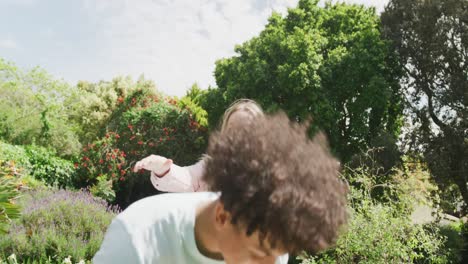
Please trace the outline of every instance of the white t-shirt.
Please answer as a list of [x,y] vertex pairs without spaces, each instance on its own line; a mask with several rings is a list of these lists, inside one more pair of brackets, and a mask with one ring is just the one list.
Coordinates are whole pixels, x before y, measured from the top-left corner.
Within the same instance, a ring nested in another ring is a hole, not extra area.
[[[203,192],[195,193],[173,193],[156,195],[139,200],[131,205],[114,219],[108,229],[100,249],[93,259],[93,263],[98,264],[112,263],[116,264],[123,263],[142,263],[147,264],[152,263],[189,264],[204,263],[221,264],[226,262],[208,258],[201,254],[196,245],[194,232],[196,211],[197,206],[203,202],[216,200],[219,196],[215,193]],[[277,259],[276,264],[287,264],[288,255],[283,255]]]

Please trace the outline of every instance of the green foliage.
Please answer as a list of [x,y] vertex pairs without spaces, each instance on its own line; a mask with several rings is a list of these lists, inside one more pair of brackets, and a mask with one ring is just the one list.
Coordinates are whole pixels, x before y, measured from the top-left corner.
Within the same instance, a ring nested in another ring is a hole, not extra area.
[[[457,254],[446,243],[447,239],[438,226],[432,224],[425,226],[412,224],[410,217],[414,205],[422,200],[429,198],[431,190],[427,186],[426,178],[415,172],[410,175],[402,175],[402,173],[395,173],[390,181],[384,185],[376,183],[376,177],[368,174],[365,169],[346,171],[345,177],[350,182],[350,193],[349,197],[351,218],[346,231],[338,240],[336,246],[315,256],[302,256],[303,263],[442,263],[446,263]],[[377,188],[384,188],[388,191],[379,192]]]
[[260,35],[235,48],[236,56],[217,61],[215,73],[218,89],[209,90],[203,97],[217,97],[212,107],[209,102],[200,105],[210,113],[210,125],[213,126],[211,108],[216,110],[213,119],[219,119],[223,111],[219,111],[219,100],[224,100],[223,110],[237,98],[250,98],[256,100],[267,112],[282,108],[294,119],[300,121],[312,116],[314,125],[326,131],[331,142],[331,146],[344,162],[348,161],[352,155],[370,147],[374,139],[383,133],[396,137],[399,133],[402,112],[398,87],[399,70],[394,65],[394,56],[390,51],[388,43],[382,39],[379,27],[379,19],[374,10],[363,6],[343,4],[328,4],[323,8],[318,6],[317,1],[300,0],[297,8],[289,9],[285,18],[275,12]]
[[[0,160],[7,161],[14,161],[17,166],[22,168],[26,170],[31,167],[31,162],[30,164],[29,158],[24,147],[20,146],[13,145],[0,141]],[[28,174],[29,171],[24,172]]]
[[0,234],[8,232],[9,225],[12,219],[18,218],[20,215],[20,209],[18,205],[16,205],[14,201],[19,195],[17,183],[15,180],[15,172],[14,167],[8,165],[4,161],[0,160]]
[[94,196],[99,197],[105,200],[110,203],[114,201],[115,199],[115,193],[113,189],[112,190],[113,183],[112,185],[112,180],[108,180],[109,177],[106,175],[101,175],[97,177],[97,182],[95,185],[91,186],[90,191]]
[[28,188],[34,188],[38,187],[45,186],[45,183],[39,180],[34,178],[30,173],[31,164],[28,156],[25,151],[24,147],[11,145],[0,141],[0,159],[2,166],[7,166],[9,171],[13,172],[13,176],[16,178],[16,182]]
[[413,225],[407,218],[400,216],[395,217],[394,213],[390,207],[384,206],[380,204],[368,204],[362,206],[359,211],[352,211],[352,219],[347,233],[339,239],[336,247],[317,256],[307,259],[302,263],[448,263],[447,258],[448,253],[443,246],[445,238],[438,233],[437,227],[425,227],[418,225]]
[[110,117],[105,136],[84,148],[79,165],[78,180],[78,186],[86,186],[95,185],[99,176],[107,175],[107,180],[112,180],[113,189],[116,193],[116,201],[121,207],[125,207],[135,200],[157,193],[149,180],[149,176],[142,171],[136,174],[132,172],[132,166],[139,160],[151,154],[157,154],[170,157],[178,164],[183,165],[193,164],[199,157],[206,147],[206,128],[200,125],[195,119],[192,109],[172,98],[154,94],[147,90],[139,90],[131,94],[121,103]]
[[[72,162],[58,157],[55,151],[47,149],[43,147],[35,145],[19,146],[14,146],[6,143],[0,142],[0,159],[2,160],[14,162],[17,167],[21,169],[23,175],[27,175],[41,181],[50,186],[56,186],[64,188],[73,188],[73,179],[75,176],[75,169]],[[29,180],[33,185],[37,184],[33,181]]]
[[157,90],[153,82],[141,78],[136,82],[129,77],[118,77],[110,81],[101,81],[97,83],[91,83],[84,81],[79,82],[73,91],[73,95],[65,102],[69,107],[69,113],[71,121],[75,124],[75,129],[80,138],[80,142],[85,145],[94,141],[103,136],[101,132],[106,125],[112,112],[121,104],[130,93],[139,89],[145,89],[151,91]]
[[227,107],[225,98],[222,91],[219,89],[210,87],[206,90],[201,92],[197,97],[196,101],[198,105],[199,105],[208,112],[208,119],[209,129],[212,130],[219,128],[221,125],[219,122]]
[[208,113],[202,108],[200,104],[204,93],[195,83],[187,92],[186,96],[182,97],[178,102],[179,107],[183,109],[186,108],[190,110],[193,115],[194,119],[203,127],[208,127]]
[[68,156],[77,153],[80,147],[80,144],[67,115],[67,108],[64,103],[71,95],[72,91],[71,87],[63,81],[53,79],[50,75],[40,68],[35,68],[26,72],[19,69],[14,65],[0,58],[0,139],[18,145],[35,143],[42,146],[53,148],[62,156]]
[[81,156],[80,162],[74,164],[78,169],[77,174],[78,176],[75,180],[75,185],[83,187],[90,186],[98,182],[98,178],[103,176],[111,179],[115,182],[120,178],[123,182],[125,174],[131,169],[126,165],[127,161],[126,156],[128,155],[123,151],[116,147],[116,141],[120,139],[120,135],[114,132],[108,132],[102,139],[95,141],[95,142],[84,147]]
[[442,212],[455,216],[460,217],[462,214],[461,210],[464,204],[464,202],[459,189],[457,185],[455,184],[446,184],[448,183],[444,184],[442,188],[440,188],[440,203],[439,205],[442,211]]
[[[39,259],[29,259],[29,258],[23,261],[23,263],[30,264],[54,264],[58,263],[65,264],[74,264],[72,263],[81,264],[90,264],[91,262],[90,260],[86,261],[81,259],[78,263],[76,259],[74,263],[71,256],[65,258],[61,261],[60,259],[53,258],[50,256],[47,257],[42,257]],[[5,258],[3,258],[7,260],[5,261],[0,257],[0,264],[19,264],[15,254],[13,254]]]
[[462,222],[454,223],[440,227],[441,232],[447,239],[445,243],[445,247],[451,250],[453,263],[463,263],[463,257],[466,258],[466,256],[463,256],[463,252],[466,250],[468,241],[463,235],[464,229],[466,224]]
[[378,135],[371,140],[369,147],[366,151],[361,151],[358,153],[354,154],[350,160],[346,165],[353,168],[367,167],[373,175],[380,175],[384,179],[388,175],[392,173],[392,170],[396,167],[401,167],[402,162],[401,158],[401,153],[398,148],[397,144],[397,140],[394,136],[384,132]]
[[57,156],[55,152],[51,151],[39,146],[30,145],[24,147],[27,155],[29,159],[30,167],[28,168],[31,176],[42,181],[50,186],[56,186],[62,188],[73,188],[73,179],[75,175],[75,169],[73,164],[71,161],[63,159]]
[[403,159],[404,163],[401,169],[392,169],[390,173],[384,174],[380,173],[371,157],[367,157],[367,161],[371,161],[371,164],[362,164],[362,167],[353,169],[349,167],[345,167],[343,176],[351,187],[353,195],[350,196],[350,201],[354,209],[361,204],[361,200],[369,200],[377,204],[381,204],[393,208],[396,215],[409,217],[417,205],[423,205],[433,207],[437,207],[440,202],[439,197],[439,189],[431,180],[430,174],[426,168],[420,164],[414,162],[404,155]]
[[465,263],[467,259],[468,261],[468,222],[466,222],[462,224],[461,233],[462,237],[464,241],[463,251],[461,253],[462,262],[464,259]]
[[21,217],[13,223],[8,235],[0,237],[0,255],[7,256],[14,254],[19,262],[27,260],[31,261],[46,260],[51,257],[56,261],[61,260],[69,256],[76,260],[82,259],[90,260],[99,248],[107,227],[117,211],[109,209],[105,202],[92,196],[86,192],[74,192],[62,190],[51,191],[44,189],[24,193],[19,202],[23,208]]
[[442,190],[457,185],[466,207],[468,203],[468,178],[466,177],[468,169],[468,142],[467,138],[468,120],[468,69],[467,65],[468,21],[468,0],[436,0],[430,1],[410,0],[391,0],[382,16],[383,33],[386,38],[391,41],[393,49],[400,55],[398,63],[405,74],[401,81],[401,90],[406,95],[408,110],[408,122],[412,124],[412,131],[405,140],[407,145],[417,155],[422,154],[430,169],[431,173]]

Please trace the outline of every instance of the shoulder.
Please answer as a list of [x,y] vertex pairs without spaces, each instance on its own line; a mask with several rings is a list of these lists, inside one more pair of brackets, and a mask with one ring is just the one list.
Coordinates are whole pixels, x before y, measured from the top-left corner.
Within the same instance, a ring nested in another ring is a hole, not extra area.
[[103,250],[101,254],[106,258],[111,255],[119,256],[115,251],[122,251],[123,254],[131,249],[133,255],[132,259],[139,259],[146,263],[149,263],[156,259],[162,259],[167,256],[167,252],[173,252],[180,249],[180,242],[185,236],[187,231],[193,230],[193,226],[197,204],[210,199],[216,199],[217,195],[214,193],[173,193],[169,194],[162,194],[145,198],[138,201],[132,204],[115,218],[108,230],[107,234],[106,242],[108,250]]
[[117,216],[118,219],[128,228],[134,229],[137,228],[142,229],[150,227],[161,222],[168,223],[176,221],[180,221],[194,213],[195,208],[198,203],[211,199],[216,199],[216,194],[212,193],[168,193],[148,197],[135,202]]
[[112,222],[108,228],[102,243],[100,249],[93,258],[93,263],[102,264],[113,263],[118,264],[120,263],[141,262],[140,256],[126,228],[121,221],[116,218]]

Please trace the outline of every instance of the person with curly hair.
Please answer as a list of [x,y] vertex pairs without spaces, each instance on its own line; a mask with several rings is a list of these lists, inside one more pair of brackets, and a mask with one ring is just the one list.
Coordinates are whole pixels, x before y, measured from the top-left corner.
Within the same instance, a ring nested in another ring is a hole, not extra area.
[[252,263],[287,264],[289,254],[297,254],[303,251],[316,253],[333,245],[347,220],[346,196],[348,187],[338,178],[339,164],[330,153],[323,136],[319,135],[310,140],[307,134],[307,126],[290,122],[284,113],[258,119],[247,127],[239,123],[230,129],[212,134],[209,141],[203,179],[211,188],[211,192],[173,193],[157,195],[137,201],[116,217],[108,228],[100,250],[93,259],[93,263],[224,263],[233,264]]
[[[203,156],[195,165],[183,167],[174,164],[172,160],[162,156],[156,155],[151,155],[137,162],[134,167],[135,172],[144,169],[151,172],[150,180],[154,187],[160,191],[169,192],[199,192],[208,190],[208,187],[202,179],[205,161]],[[247,126],[256,118],[264,116],[261,107],[255,101],[248,99],[239,99],[232,104],[224,113],[220,130],[224,131],[230,128],[232,124],[242,123]]]

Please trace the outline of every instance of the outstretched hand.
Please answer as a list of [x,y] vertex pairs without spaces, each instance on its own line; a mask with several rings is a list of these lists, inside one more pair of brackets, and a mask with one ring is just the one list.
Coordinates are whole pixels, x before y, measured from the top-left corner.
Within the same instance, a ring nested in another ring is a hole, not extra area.
[[164,157],[157,155],[151,155],[137,162],[134,167],[134,172],[137,172],[142,169],[148,170],[153,172],[158,175],[161,175],[169,170],[171,165],[173,164],[173,161]]

